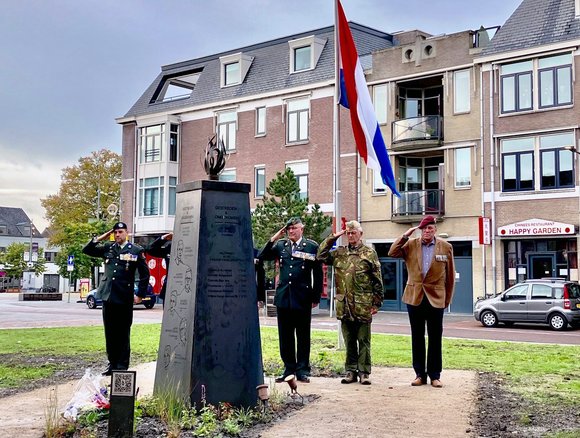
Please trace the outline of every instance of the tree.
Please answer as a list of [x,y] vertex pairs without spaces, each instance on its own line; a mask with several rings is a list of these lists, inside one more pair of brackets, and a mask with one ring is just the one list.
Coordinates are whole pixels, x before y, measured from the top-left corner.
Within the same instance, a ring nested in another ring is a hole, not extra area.
[[[82,248],[92,236],[101,234],[112,227],[117,218],[108,216],[107,207],[111,204],[119,205],[120,197],[121,167],[121,156],[107,149],[102,149],[78,160],[78,164],[62,170],[61,183],[58,193],[41,200],[42,204],[46,211],[46,217],[49,221],[50,236],[49,241],[52,246],[60,247],[55,263],[59,266],[59,274],[66,277],[71,276],[73,280],[81,278],[92,277],[96,267],[102,264],[101,260],[88,257],[82,253]],[[74,255],[74,270],[70,274],[67,270],[67,263],[68,255]]]
[[46,211],[46,217],[50,224],[51,235],[49,239],[51,245],[63,247],[71,243],[71,234],[66,232],[67,228],[75,224],[85,224],[91,221],[98,221],[105,220],[112,225],[115,218],[108,218],[106,210],[109,204],[119,205],[120,197],[121,167],[121,159],[120,155],[105,149],[96,152],[92,152],[90,156],[80,158],[77,165],[64,168],[62,172],[61,183],[58,193],[41,200],[42,205]]
[[304,235],[309,238],[320,243],[328,233],[332,221],[331,217],[327,216],[321,211],[320,206],[316,203],[308,212],[308,199],[300,199],[300,190],[298,182],[292,170],[288,167],[284,173],[277,172],[276,177],[269,184],[266,190],[267,194],[256,208],[252,216],[252,224],[255,246],[261,247],[281,228],[285,225],[288,219],[292,217],[301,217],[305,226]]
[[3,253],[0,253],[0,264],[4,265],[4,269],[9,277],[18,278],[22,278],[23,272],[32,270],[37,275],[42,274],[45,270],[45,264],[46,262],[43,256],[43,248],[38,248],[38,260],[32,262],[33,264],[30,269],[27,265],[28,261],[24,260],[24,253],[29,251],[29,245],[25,243],[20,243],[14,242],[9,245]]
[[[102,259],[91,257],[83,253],[82,250],[92,236],[103,234],[106,230],[111,228],[110,225],[102,221],[88,223],[72,223],[66,226],[65,225],[63,242],[57,255],[55,262],[59,269],[59,274],[66,277],[70,276],[73,281],[83,278],[93,278],[93,284],[95,284],[93,274],[96,268],[102,265]],[[68,273],[67,264],[69,255],[74,256],[74,270]]]

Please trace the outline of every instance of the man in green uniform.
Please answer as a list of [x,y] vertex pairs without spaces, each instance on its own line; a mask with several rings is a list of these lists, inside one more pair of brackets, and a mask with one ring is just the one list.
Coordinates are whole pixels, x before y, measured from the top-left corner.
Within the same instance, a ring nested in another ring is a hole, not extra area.
[[[103,302],[102,309],[107,354],[109,363],[102,375],[111,375],[113,370],[127,370],[129,366],[130,352],[130,332],[133,316],[133,303],[139,303],[143,297],[146,297],[150,274],[146,263],[143,248],[138,245],[127,242],[127,225],[122,222],[117,222],[112,229],[100,236],[89,241],[82,251],[89,256],[105,258],[105,275],[103,279],[103,283],[99,288]],[[138,271],[139,279],[137,297],[134,296],[135,271]],[[108,241],[110,234],[114,234],[114,242]]]
[[[318,252],[317,259],[334,267],[335,273],[336,297],[336,309],[337,317],[341,322],[341,326],[346,348],[346,357],[345,364],[346,376],[340,382],[346,384],[356,382],[358,377],[362,385],[371,385],[369,375],[371,371],[371,327],[372,317],[382,305],[383,295],[383,289],[380,263],[374,249],[362,243],[363,227],[356,221],[346,222],[346,229],[333,234],[323,241]],[[336,240],[346,233],[348,240],[348,246],[340,246],[335,250],[331,250]]]
[[[300,218],[294,217],[289,220],[286,225],[273,235],[259,254],[259,258],[263,260],[277,260],[279,273],[274,303],[277,309],[280,354],[284,365],[284,373],[275,380],[281,382],[290,375],[295,374],[298,380],[307,384],[310,380],[310,344],[311,314],[312,308],[319,303],[323,287],[322,264],[316,260],[318,244],[312,240],[303,237],[304,226]],[[288,238],[282,238],[285,234]]]

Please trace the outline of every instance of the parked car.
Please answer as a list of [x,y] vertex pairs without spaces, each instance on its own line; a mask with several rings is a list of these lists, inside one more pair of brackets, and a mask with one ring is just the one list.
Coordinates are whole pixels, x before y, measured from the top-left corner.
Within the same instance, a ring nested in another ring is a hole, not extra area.
[[553,330],[564,330],[569,324],[576,328],[580,328],[580,287],[577,283],[554,278],[547,278],[538,280],[529,280],[517,284],[493,297],[485,299],[479,299],[474,305],[474,318],[487,327],[495,327],[499,323],[510,325],[517,322],[522,323],[536,323],[549,324]]
[[[95,309],[100,306],[102,306],[102,300],[97,295],[97,289],[92,289],[88,294],[86,298],[86,304],[89,309]],[[148,309],[153,308],[156,302],[157,295],[152,293],[147,295],[147,297],[143,298],[140,304],[144,305]]]

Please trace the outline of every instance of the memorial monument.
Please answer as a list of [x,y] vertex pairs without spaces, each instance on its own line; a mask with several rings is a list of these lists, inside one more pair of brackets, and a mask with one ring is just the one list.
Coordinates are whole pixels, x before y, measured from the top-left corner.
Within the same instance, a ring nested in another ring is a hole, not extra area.
[[263,383],[263,374],[253,255],[253,245],[249,201],[250,184],[219,182],[216,178],[225,165],[225,149],[221,141],[216,141],[214,136],[206,147],[205,167],[210,179],[180,184],[177,188],[177,202],[171,258],[155,379],[154,394],[174,392],[176,396],[190,399],[191,403],[199,408],[205,403],[216,405],[224,401],[236,406],[253,407],[258,403],[257,386]]

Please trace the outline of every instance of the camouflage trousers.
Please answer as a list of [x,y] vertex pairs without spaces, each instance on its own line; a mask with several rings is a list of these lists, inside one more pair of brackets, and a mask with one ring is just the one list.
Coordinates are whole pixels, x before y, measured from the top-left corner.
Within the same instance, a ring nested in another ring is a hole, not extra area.
[[346,348],[345,370],[370,374],[371,372],[371,323],[365,323],[357,321],[351,321],[344,319],[341,322],[341,328]]

